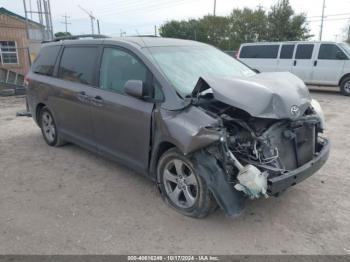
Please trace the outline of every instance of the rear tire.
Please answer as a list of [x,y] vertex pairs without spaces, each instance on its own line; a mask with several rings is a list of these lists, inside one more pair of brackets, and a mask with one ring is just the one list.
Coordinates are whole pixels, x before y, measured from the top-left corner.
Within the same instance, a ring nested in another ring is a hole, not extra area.
[[161,157],[158,163],[157,170],[157,178],[159,185],[162,198],[167,204],[178,212],[189,217],[200,218],[204,218],[217,209],[217,204],[206,184],[202,177],[197,174],[190,159],[183,155],[180,151],[175,148],[172,148],[165,152]]
[[59,132],[58,132],[55,120],[54,119],[52,114],[47,107],[43,107],[40,111],[40,116],[39,120],[40,126],[44,140],[49,146],[58,147],[63,145],[67,143],[66,142],[60,138]]
[[340,85],[341,93],[346,96],[350,96],[350,76],[348,77],[347,77],[342,81]]

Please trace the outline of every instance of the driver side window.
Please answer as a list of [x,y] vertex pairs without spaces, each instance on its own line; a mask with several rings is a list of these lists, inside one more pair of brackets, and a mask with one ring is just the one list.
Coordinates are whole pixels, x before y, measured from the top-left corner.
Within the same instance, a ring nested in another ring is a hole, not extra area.
[[101,64],[100,77],[100,88],[102,89],[124,94],[123,89],[125,83],[129,80],[141,80],[145,84],[147,83],[148,71],[146,67],[137,59],[129,53],[115,48],[104,48],[102,60]]
[[343,60],[347,57],[346,56],[340,48],[333,44],[321,44],[319,52],[318,59],[325,60]]

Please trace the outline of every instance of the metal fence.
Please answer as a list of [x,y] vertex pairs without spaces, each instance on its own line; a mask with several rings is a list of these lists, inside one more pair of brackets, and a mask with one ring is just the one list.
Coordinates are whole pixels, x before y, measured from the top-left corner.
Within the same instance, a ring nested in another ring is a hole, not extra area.
[[25,93],[24,82],[24,75],[21,74],[7,69],[1,68],[0,69],[0,96],[17,95],[23,94]]

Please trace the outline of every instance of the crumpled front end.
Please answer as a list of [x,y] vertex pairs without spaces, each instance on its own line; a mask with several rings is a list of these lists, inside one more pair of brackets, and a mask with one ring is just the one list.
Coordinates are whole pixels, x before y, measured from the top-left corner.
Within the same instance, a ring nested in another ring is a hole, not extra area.
[[[207,99],[203,98],[197,105],[211,114],[216,114],[221,121],[222,129],[220,140],[205,148],[208,159],[198,163],[196,167],[200,171],[200,175],[204,175],[207,183],[211,184],[215,180],[214,193],[219,203],[228,214],[234,216],[243,210],[243,198],[256,199],[262,197],[277,196],[288,188],[309,177],[322,167],[328,157],[330,148],[328,140],[323,135],[323,129],[324,121],[310,103],[303,115],[294,120],[288,119],[279,120],[253,117],[244,111],[227,105],[221,102],[207,98],[212,102],[204,101]],[[207,165],[209,157],[214,158],[216,164],[224,171],[211,173],[202,168],[203,162]],[[227,190],[220,192],[217,188],[226,188],[229,184],[230,194]],[[224,177],[220,182],[218,186],[218,175]],[[200,154],[196,151],[193,155]]]
[[215,78],[200,79],[193,93],[193,97],[187,107],[182,110],[173,112],[161,111],[160,131],[185,154],[190,156],[198,173],[205,181],[219,205],[232,217],[238,214],[243,210],[245,198],[257,199],[261,197],[276,196],[285,190],[312,175],[325,163],[329,154],[329,141],[322,135],[325,125],[322,110],[317,101],[312,100],[304,84],[293,75],[280,73],[255,76],[250,79],[222,79],[215,83]]
[[[269,88],[259,86],[261,97],[252,94],[249,98],[257,101],[255,110],[252,103],[244,106],[240,104],[251,91],[245,91],[245,95],[240,99],[229,96],[229,88],[215,86],[211,92],[204,91],[212,86],[203,87],[209,83],[203,79],[198,81],[196,99],[193,104],[208,114],[217,118],[221,126],[216,128],[221,131],[220,140],[204,148],[207,154],[216,159],[216,163],[222,168],[226,184],[230,185],[231,191],[240,192],[240,195],[235,194],[231,196],[226,193],[217,192],[221,202],[225,202],[228,197],[238,199],[241,195],[253,199],[262,197],[277,196],[288,188],[300,182],[313,174],[322,167],[328,158],[330,147],[328,141],[323,135],[325,125],[322,110],[317,101],[311,99],[308,93],[293,76],[286,74],[287,79],[294,81],[287,81],[289,92],[283,92],[284,86],[280,85],[280,90],[275,86]],[[243,209],[228,203],[220,204],[225,207],[226,212],[232,215]],[[260,83],[272,81],[269,77],[274,74],[258,78]],[[214,179],[212,174],[206,181],[210,181]],[[235,86],[235,90],[244,90]],[[243,207],[240,199],[239,203],[239,207]],[[246,89],[253,84],[249,83]],[[201,167],[199,162],[197,168]],[[276,82],[281,83],[281,79]]]

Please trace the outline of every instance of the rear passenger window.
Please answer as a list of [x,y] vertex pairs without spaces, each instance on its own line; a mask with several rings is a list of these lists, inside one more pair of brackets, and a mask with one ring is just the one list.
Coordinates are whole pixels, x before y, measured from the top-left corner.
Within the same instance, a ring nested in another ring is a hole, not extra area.
[[270,59],[277,58],[278,51],[279,49],[279,45],[253,45],[251,46],[243,46],[241,49],[239,57],[242,58],[255,58]]
[[38,56],[33,64],[33,69],[31,70],[35,73],[41,74],[43,75],[52,76],[54,69],[55,64],[60,48],[60,46],[49,46],[47,47],[43,47],[40,51]]
[[282,45],[280,56],[280,59],[292,59],[293,57],[294,49],[295,45],[293,44],[289,45]]
[[127,52],[114,48],[105,48],[104,51],[101,65],[100,76],[100,85],[101,89],[109,90],[114,92],[123,93],[123,89],[125,84],[128,80],[140,80],[146,83],[147,79],[148,71],[146,67],[137,59],[132,55]]
[[97,47],[66,47],[63,52],[60,64],[59,71],[59,78],[70,81],[84,84],[93,85],[93,78],[95,74],[94,70],[95,68],[95,63],[97,59]]
[[318,59],[331,60],[339,60],[341,59],[337,57],[337,53],[340,52],[344,54],[342,50],[337,46],[333,44],[321,44],[318,56]]
[[297,47],[295,58],[296,59],[311,59],[314,46],[313,44],[299,44]]

